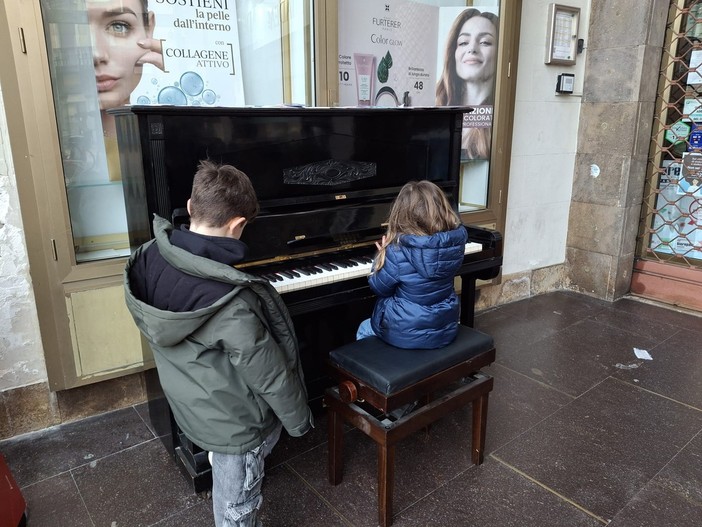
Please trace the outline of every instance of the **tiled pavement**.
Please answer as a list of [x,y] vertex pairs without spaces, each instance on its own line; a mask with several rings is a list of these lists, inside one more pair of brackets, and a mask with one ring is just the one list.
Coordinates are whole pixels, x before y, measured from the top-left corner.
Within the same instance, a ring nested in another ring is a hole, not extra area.
[[[476,327],[495,336],[498,360],[486,371],[496,379],[489,405],[486,458],[481,466],[470,465],[470,409],[455,412],[432,427],[430,434],[420,433],[401,442],[396,451],[395,526],[562,527],[621,527],[702,526],[702,318],[629,298],[610,303],[569,292],[555,292],[484,311],[476,316]],[[0,447],[28,503],[29,527],[66,527],[213,526],[211,502],[194,495],[158,439],[150,432],[145,404],[2,441]],[[267,461],[263,513],[264,526],[376,526],[376,452],[374,443],[357,431],[346,432],[344,482],[332,488],[326,480],[326,419],[320,414],[316,429],[301,439],[284,436]],[[636,359],[634,348],[648,351],[653,360]]]

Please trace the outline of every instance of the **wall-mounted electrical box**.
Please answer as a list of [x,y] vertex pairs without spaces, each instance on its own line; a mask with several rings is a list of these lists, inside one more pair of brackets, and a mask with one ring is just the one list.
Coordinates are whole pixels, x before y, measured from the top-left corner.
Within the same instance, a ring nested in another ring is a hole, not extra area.
[[580,14],[580,8],[551,3],[549,6],[545,64],[572,65],[576,64],[576,55],[578,51],[578,30]]
[[559,75],[558,76],[556,90],[557,93],[572,94],[574,90],[574,74],[564,73]]

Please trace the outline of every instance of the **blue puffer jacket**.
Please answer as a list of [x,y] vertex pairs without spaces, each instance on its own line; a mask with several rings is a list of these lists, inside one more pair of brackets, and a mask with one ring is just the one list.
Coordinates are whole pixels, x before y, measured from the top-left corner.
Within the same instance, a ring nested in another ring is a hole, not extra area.
[[393,346],[409,349],[431,349],[445,346],[453,341],[456,335],[459,317],[459,302],[454,290],[453,280],[463,260],[464,246],[467,241],[467,233],[463,225],[455,229],[428,236],[402,235],[397,242],[387,246],[384,267],[369,276],[369,284],[374,293],[378,296],[371,319],[372,328],[376,335]]

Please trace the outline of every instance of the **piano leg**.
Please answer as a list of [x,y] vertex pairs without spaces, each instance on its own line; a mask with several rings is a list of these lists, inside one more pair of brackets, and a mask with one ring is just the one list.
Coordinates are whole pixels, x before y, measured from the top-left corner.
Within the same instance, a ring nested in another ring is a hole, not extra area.
[[164,445],[167,451],[173,458],[176,464],[192,487],[195,493],[200,493],[211,489],[212,484],[211,471],[206,452],[186,438],[177,425],[161,387],[157,370],[153,368],[145,372],[145,379],[148,402],[149,421],[154,432]]
[[462,290],[460,298],[460,323],[469,327],[473,327],[474,323],[476,288],[476,277],[468,275],[461,275]]

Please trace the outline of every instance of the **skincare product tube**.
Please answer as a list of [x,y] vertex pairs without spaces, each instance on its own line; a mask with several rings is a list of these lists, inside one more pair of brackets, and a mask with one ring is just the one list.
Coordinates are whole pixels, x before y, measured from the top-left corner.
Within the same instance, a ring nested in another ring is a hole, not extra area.
[[366,54],[354,54],[354,60],[356,76],[356,83],[358,102],[358,106],[371,106],[374,89],[374,79],[376,59],[374,55]]

